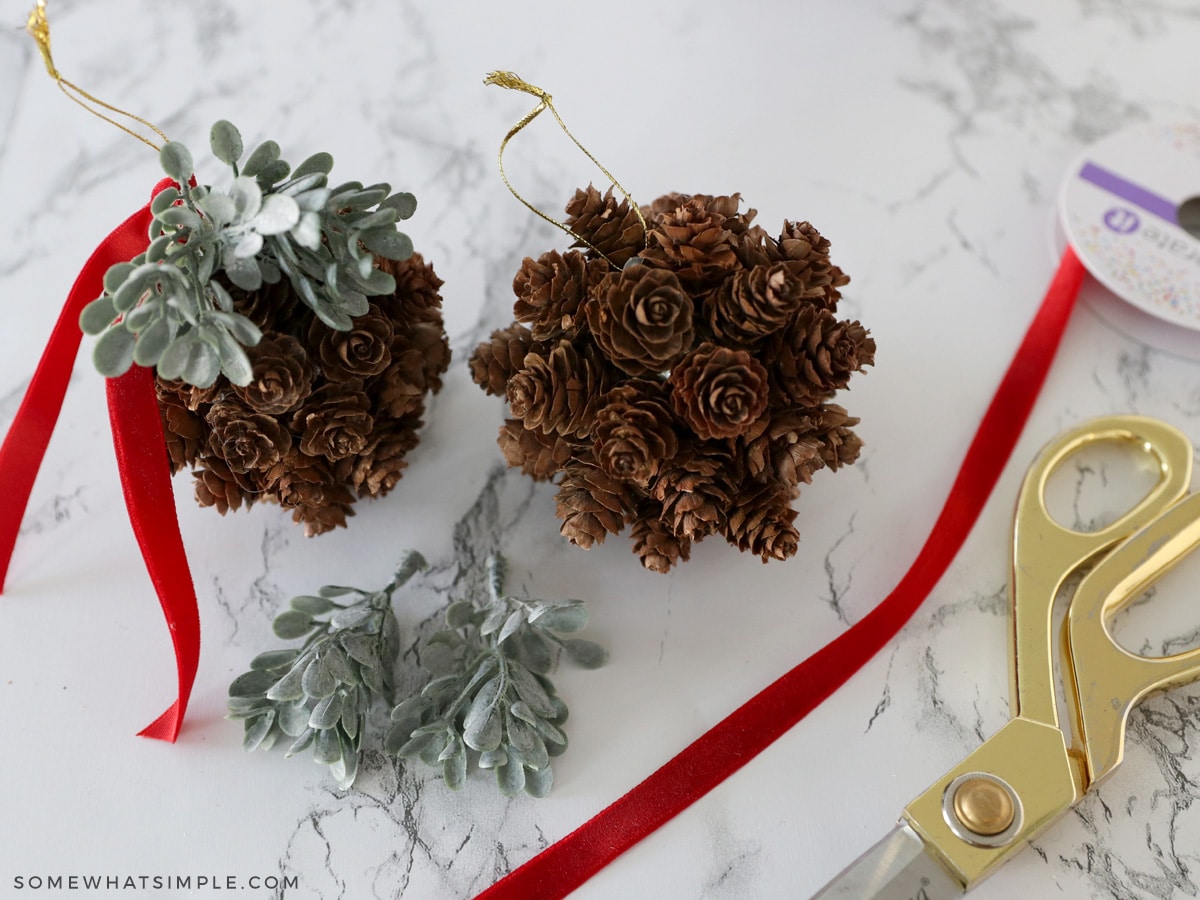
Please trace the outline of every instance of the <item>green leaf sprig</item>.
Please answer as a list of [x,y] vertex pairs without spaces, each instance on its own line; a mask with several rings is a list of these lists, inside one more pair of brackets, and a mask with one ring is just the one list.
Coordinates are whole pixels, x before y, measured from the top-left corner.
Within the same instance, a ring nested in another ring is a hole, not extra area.
[[587,623],[586,608],[581,600],[554,602],[513,597],[504,593],[505,562],[495,554],[487,560],[488,597],[479,605],[467,600],[452,604],[445,613],[446,628],[428,638],[421,655],[422,666],[435,676],[419,694],[400,703],[391,711],[392,725],[385,739],[385,752],[406,759],[417,759],[441,768],[447,786],[456,790],[463,785],[471,758],[483,769],[494,769],[499,790],[510,797],[524,791],[538,798],[546,795],[554,782],[550,759],[566,751],[567,738],[561,727],[569,712],[547,675],[552,667],[556,648],[587,669],[604,665],[608,652],[591,641],[560,636],[580,631]]
[[393,667],[399,652],[400,630],[390,603],[393,593],[427,564],[420,554],[409,551],[402,560],[388,586],[372,593],[351,587],[325,586],[314,596],[296,596],[274,622],[275,635],[286,640],[307,636],[302,648],[275,650],[260,654],[250,663],[250,670],[234,680],[229,689],[229,718],[244,720],[244,749],[269,749],[283,736],[293,740],[284,756],[290,757],[312,746],[314,761],[327,765],[341,790],[349,788],[355,780],[368,711],[377,697],[392,703]]
[[213,125],[209,139],[214,157],[232,168],[233,178],[229,191],[193,184],[193,158],[186,145],[168,141],[160,150],[161,167],[177,184],[158,193],[151,204],[150,244],[146,252],[110,268],[104,278],[104,293],[84,308],[79,319],[83,332],[99,336],[92,355],[97,369],[108,378],[121,374],[133,363],[156,368],[160,376],[208,388],[222,372],[234,384],[247,385],[252,370],[244,348],[258,344],[262,334],[252,321],[235,311],[231,294],[215,276],[221,273],[231,283],[248,292],[287,277],[304,303],[329,327],[346,332],[368,308],[368,297],[395,292],[395,278],[375,267],[375,256],[404,261],[414,252],[410,238],[396,229],[396,221],[412,216],[417,200],[410,193],[393,193],[386,182],[367,186],[355,181],[328,187],[333,160],[329,153],[316,153],[292,170],[274,140],[261,143],[238,169],[244,150],[241,134],[230,122],[220,121]]

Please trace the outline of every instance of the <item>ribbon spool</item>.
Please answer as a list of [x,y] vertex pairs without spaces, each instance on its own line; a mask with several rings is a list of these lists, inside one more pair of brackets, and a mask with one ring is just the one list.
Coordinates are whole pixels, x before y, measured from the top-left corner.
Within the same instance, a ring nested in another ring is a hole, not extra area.
[[1140,125],[1114,133],[1086,149],[1071,166],[1061,186],[1056,224],[1056,256],[1068,241],[1096,282],[1088,284],[1080,295],[1106,323],[1148,345],[1182,357],[1200,360],[1200,123]]

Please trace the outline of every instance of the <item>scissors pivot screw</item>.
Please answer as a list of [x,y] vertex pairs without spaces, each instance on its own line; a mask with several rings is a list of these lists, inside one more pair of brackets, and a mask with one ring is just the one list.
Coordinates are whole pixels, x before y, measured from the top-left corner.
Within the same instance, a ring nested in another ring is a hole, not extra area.
[[995,780],[981,777],[971,777],[959,784],[953,795],[953,814],[963,826],[974,834],[989,837],[1001,834],[1012,825],[1016,812],[1014,800],[1006,787]]

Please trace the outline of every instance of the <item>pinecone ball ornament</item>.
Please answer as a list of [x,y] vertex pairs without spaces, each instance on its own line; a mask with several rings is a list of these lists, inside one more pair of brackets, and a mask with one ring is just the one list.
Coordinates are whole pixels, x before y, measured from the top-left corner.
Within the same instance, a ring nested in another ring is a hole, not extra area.
[[[558,486],[557,511],[563,536],[585,549],[630,525],[635,551],[646,568],[663,573],[690,556],[691,545],[713,533],[767,561],[793,556],[799,539],[792,502],[817,471],[854,463],[862,444],[851,429],[858,421],[832,400],[854,374],[873,364],[876,343],[861,323],[836,316],[840,290],[850,280],[829,258],[830,243],[808,222],[785,222],[777,238],[753,223],[755,210],[739,211],[740,196],[668,194],[639,209],[589,185],[568,202],[566,224],[578,239],[572,248],[526,259],[514,280],[514,322],[477,347],[469,360],[473,379],[489,394],[506,397],[510,412],[497,439],[508,465]],[[192,445],[182,433],[173,452]],[[191,423],[181,411],[172,410],[184,427]]]

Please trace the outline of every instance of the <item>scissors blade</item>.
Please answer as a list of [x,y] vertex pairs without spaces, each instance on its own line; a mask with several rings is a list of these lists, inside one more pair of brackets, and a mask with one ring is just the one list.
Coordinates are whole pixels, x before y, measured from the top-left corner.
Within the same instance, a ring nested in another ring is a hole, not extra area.
[[812,900],[953,900],[964,895],[964,889],[926,850],[923,841],[907,823],[902,823],[843,871],[815,896]]

